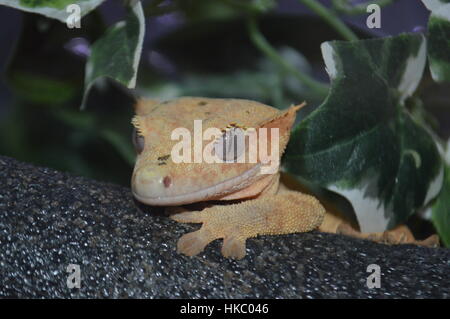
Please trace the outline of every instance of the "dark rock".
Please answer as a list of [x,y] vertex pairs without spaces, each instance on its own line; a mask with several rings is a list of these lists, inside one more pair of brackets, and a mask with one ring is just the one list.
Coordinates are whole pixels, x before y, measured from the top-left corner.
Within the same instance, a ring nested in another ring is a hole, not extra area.
[[[316,232],[259,238],[247,240],[247,257],[238,262],[221,257],[219,241],[214,242],[199,256],[191,258],[176,254],[176,241],[181,235],[198,227],[194,225],[177,224],[163,215],[137,209],[129,189],[22,163],[7,157],[0,157],[0,297],[118,297],[219,298],[238,297],[325,298],[383,298],[402,297],[415,298],[450,298],[450,250],[418,247],[410,245],[390,246],[334,235]],[[68,264],[79,264],[81,271],[81,288],[68,289],[67,284]],[[366,283],[370,263],[381,266],[381,288],[368,289]]]

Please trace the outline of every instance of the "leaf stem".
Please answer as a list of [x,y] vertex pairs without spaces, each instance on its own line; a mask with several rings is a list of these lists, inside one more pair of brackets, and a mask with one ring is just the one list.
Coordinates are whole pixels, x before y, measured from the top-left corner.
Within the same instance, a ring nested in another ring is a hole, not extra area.
[[247,23],[248,31],[251,39],[255,46],[259,49],[265,54],[274,62],[280,66],[283,70],[289,72],[294,76],[303,84],[313,91],[317,95],[323,98],[327,95],[329,87],[325,84],[315,80],[309,76],[300,72],[293,66],[282,57],[278,53],[270,44],[262,34],[259,30],[257,24],[255,16],[249,16]]
[[345,39],[351,41],[358,40],[358,38],[349,27],[348,27],[331,11],[323,5],[316,0],[298,0],[324,20],[331,26]]

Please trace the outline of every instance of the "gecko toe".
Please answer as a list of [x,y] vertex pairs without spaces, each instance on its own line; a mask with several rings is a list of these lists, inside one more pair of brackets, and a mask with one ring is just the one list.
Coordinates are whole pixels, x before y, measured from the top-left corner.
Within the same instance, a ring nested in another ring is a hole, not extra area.
[[223,244],[222,247],[222,253],[224,257],[231,258],[239,260],[245,257],[246,253],[245,239],[242,239],[238,237],[228,237],[224,238]]
[[425,246],[428,247],[439,247],[440,243],[440,241],[438,235],[434,234],[425,239],[426,240],[419,241],[419,245]]
[[206,236],[205,232],[201,230],[193,232],[183,235],[179,240],[177,246],[177,250],[182,253],[188,256],[192,256],[196,255],[204,250],[204,249],[212,240]]
[[178,222],[183,223],[201,223],[203,222],[202,217],[202,212],[200,211],[191,211],[187,212],[184,212],[175,214],[170,216],[170,218]]

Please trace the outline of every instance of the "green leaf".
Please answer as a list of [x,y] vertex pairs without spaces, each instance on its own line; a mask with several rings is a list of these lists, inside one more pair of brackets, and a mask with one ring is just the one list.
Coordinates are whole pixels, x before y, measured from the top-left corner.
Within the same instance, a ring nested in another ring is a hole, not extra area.
[[286,168],[291,172],[340,194],[347,198],[353,206],[363,232],[379,232],[403,222],[419,208],[436,196],[442,186],[443,174],[441,159],[435,143],[424,127],[414,121],[404,106],[404,102],[415,90],[421,78],[426,60],[426,40],[421,34],[408,35],[404,34],[396,37],[347,42],[337,41],[322,43],[322,52],[332,85],[329,95],[322,105],[301,122],[293,132],[286,154]]
[[[156,73],[151,70],[144,72],[137,89],[140,96],[165,100],[181,96],[197,96],[231,98],[240,98],[259,101],[278,108],[283,108],[287,105],[293,104],[306,99],[309,105],[313,104],[318,105],[323,99],[317,102],[317,95],[311,94],[311,91],[294,76],[285,73],[280,66],[264,55],[261,59],[255,59],[254,67],[241,68],[237,71],[229,72],[204,72],[200,73],[190,72],[184,72],[178,82],[150,79],[146,81],[145,76],[150,77]],[[278,49],[278,54],[299,70],[306,74],[311,74],[311,67],[304,56],[294,49],[286,46]]]
[[422,0],[424,4],[431,12],[428,24],[428,37],[429,47],[428,52],[430,63],[430,68],[433,79],[437,82],[450,82],[450,0]]
[[448,163],[445,168],[445,174],[444,183],[442,189],[432,207],[432,221],[436,228],[439,235],[445,246],[450,247],[450,163]]
[[80,13],[81,17],[87,14],[106,0],[0,0],[0,5],[3,5],[15,8],[23,11],[41,14],[47,17],[56,19],[64,23],[65,23],[67,19],[73,12],[67,12],[66,7],[72,4],[78,4],[80,8]]
[[447,143],[445,153],[442,151],[446,165],[445,166],[445,176],[443,186],[438,196],[431,207],[431,219],[436,228],[439,235],[445,246],[450,247],[450,138]]
[[117,132],[112,130],[105,129],[100,132],[100,136],[110,143],[121,156],[132,166],[134,165],[136,157],[134,148],[131,145],[128,138],[126,138],[122,135]]
[[67,83],[53,79],[44,75],[37,75],[23,71],[22,72],[18,71],[13,74],[12,75],[10,80],[16,94],[27,100],[32,101],[36,103],[48,105],[59,104],[64,102],[75,96],[77,92],[76,87]]
[[65,103],[72,103],[78,99],[83,88],[84,71],[85,61],[68,49],[74,38],[82,38],[88,41],[98,38],[105,30],[101,20],[95,15],[90,15],[85,18],[81,29],[73,29],[69,32],[67,28],[58,21],[44,18],[38,15],[26,14],[22,20],[20,36],[14,45],[14,54],[8,59],[4,75],[8,85],[18,97],[34,104],[49,106],[61,105]]
[[137,0],[130,8],[125,21],[120,21],[108,29],[105,35],[93,44],[91,54],[87,62],[85,72],[85,88],[83,100],[81,107],[83,110],[88,93],[90,89],[98,79],[106,77],[116,80],[129,88],[135,88],[137,73],[141,54],[145,28],[145,19],[143,13],[141,2]]

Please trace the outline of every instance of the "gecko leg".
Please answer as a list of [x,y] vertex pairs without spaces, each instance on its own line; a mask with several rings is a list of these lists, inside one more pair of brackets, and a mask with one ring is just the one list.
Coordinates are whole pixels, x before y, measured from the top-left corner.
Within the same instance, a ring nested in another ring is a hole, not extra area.
[[316,198],[311,196],[292,191],[286,191],[276,195],[270,195],[236,204],[212,206],[201,211],[185,212],[171,216],[175,221],[187,223],[203,223],[202,227],[197,231],[183,235],[179,240],[177,245],[178,251],[186,255],[191,256],[198,254],[211,242],[216,239],[223,239],[222,254],[226,257],[238,259],[242,259],[246,253],[245,245],[246,239],[260,235],[272,235],[311,231],[321,224],[324,216],[325,210]]
[[401,244],[412,244],[422,246],[431,247],[435,247],[439,246],[439,237],[436,235],[432,235],[427,238],[423,240],[416,240],[413,235],[409,229],[406,225],[400,225],[393,229],[388,231],[377,233],[362,233],[353,229],[350,225],[346,224],[341,224],[337,229],[336,233],[350,236],[363,239],[366,239],[381,243],[394,245]]
[[375,233],[362,233],[357,230],[342,218],[329,213],[326,213],[323,224],[319,227],[319,231],[340,234],[356,238],[365,239],[380,243],[395,245],[396,244],[413,244],[423,246],[434,247],[439,246],[439,238],[437,235],[433,235],[423,240],[416,240],[409,228],[405,225],[400,225],[393,229],[388,231]]

